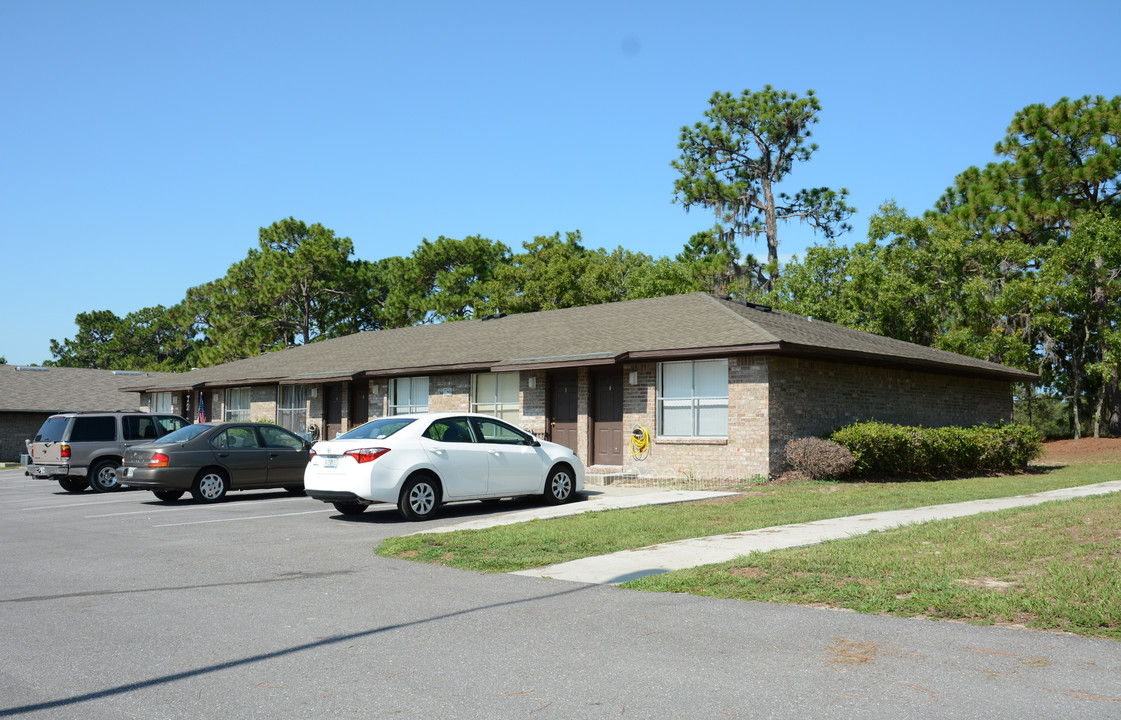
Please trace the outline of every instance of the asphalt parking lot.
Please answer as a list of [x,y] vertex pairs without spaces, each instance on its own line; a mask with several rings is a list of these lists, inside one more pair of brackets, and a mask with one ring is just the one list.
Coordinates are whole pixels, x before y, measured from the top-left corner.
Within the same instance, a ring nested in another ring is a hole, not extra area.
[[[1121,643],[1013,629],[864,616],[818,609],[745,603],[692,596],[639,593],[612,587],[510,575],[487,575],[376,557],[371,549],[387,536],[417,531],[426,525],[403,522],[391,506],[346,518],[322,503],[277,492],[234,493],[220,505],[160,504],[147,492],[73,495],[14,470],[0,470],[0,716],[43,718],[493,718],[894,717],[1117,717],[1121,712]],[[492,506],[467,503],[448,507],[431,528],[523,508],[523,502]]]

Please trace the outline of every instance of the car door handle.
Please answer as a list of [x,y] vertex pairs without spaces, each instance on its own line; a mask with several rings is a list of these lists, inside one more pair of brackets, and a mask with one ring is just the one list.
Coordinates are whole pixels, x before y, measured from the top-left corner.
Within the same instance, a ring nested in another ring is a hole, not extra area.
[[218,457],[228,457],[229,455],[228,451],[223,453],[218,453]]
[[492,449],[488,449],[488,453],[492,455],[499,456],[502,454],[500,451]]
[[441,455],[445,454],[445,450],[437,448],[434,448],[430,451],[436,454]]

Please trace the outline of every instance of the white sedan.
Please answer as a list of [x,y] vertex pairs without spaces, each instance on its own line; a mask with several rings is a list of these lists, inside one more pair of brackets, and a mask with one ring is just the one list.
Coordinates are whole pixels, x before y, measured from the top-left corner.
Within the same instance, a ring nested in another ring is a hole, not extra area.
[[430,519],[444,502],[540,495],[551,504],[567,503],[583,490],[584,466],[568,447],[537,439],[530,434],[491,416],[459,413],[422,413],[379,418],[312,447],[310,461],[304,472],[304,486],[307,496],[333,504],[342,514],[360,514],[372,503],[395,503],[406,520]]

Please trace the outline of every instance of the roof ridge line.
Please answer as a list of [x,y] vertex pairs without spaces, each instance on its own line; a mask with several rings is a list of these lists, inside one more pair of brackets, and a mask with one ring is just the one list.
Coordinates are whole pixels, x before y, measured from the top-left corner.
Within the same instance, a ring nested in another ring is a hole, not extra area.
[[727,302],[735,302],[728,300],[724,300],[712,293],[704,292],[699,294],[701,294],[714,304],[723,312],[729,315],[737,320],[741,323],[762,333],[768,337],[773,342],[782,342],[782,338],[780,338],[768,329],[744,316],[739,313],[725,304]]

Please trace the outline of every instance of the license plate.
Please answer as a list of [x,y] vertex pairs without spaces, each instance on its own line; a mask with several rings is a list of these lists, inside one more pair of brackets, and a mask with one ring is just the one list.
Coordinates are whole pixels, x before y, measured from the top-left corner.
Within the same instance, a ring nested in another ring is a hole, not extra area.
[[339,457],[328,457],[324,459],[324,468],[337,468],[338,464]]

